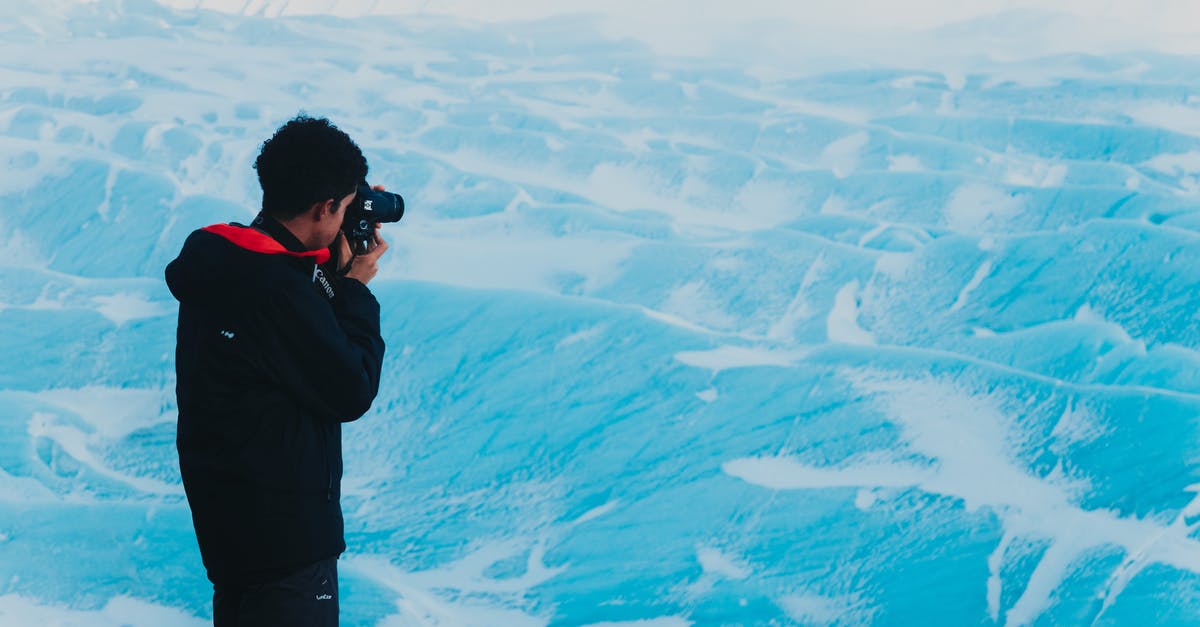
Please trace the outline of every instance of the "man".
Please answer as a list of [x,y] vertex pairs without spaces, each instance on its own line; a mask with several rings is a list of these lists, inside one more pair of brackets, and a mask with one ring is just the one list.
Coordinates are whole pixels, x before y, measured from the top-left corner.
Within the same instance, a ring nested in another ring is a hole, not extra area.
[[358,145],[327,120],[300,116],[284,124],[263,146],[255,164],[263,193],[262,211],[250,226],[218,224],[193,232],[166,271],[167,285],[180,303],[177,337],[178,448],[181,473],[203,562],[214,585],[213,609],[215,626],[338,625],[337,558],[345,548],[339,496],[342,473],[341,424],[364,415],[378,392],[384,344],[380,334],[379,304],[366,286],[378,271],[378,260],[388,247],[376,230],[374,248],[355,258],[340,231],[343,217],[368,169]]

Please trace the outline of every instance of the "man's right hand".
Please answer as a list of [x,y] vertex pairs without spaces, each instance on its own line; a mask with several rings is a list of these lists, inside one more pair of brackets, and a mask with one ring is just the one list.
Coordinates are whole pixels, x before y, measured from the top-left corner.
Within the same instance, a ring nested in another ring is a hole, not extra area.
[[[375,243],[366,254],[354,256],[350,270],[344,276],[355,279],[366,285],[377,274],[379,258],[386,252],[389,247],[388,243],[381,236],[377,225],[373,237]],[[349,247],[342,236],[342,242],[348,252]]]

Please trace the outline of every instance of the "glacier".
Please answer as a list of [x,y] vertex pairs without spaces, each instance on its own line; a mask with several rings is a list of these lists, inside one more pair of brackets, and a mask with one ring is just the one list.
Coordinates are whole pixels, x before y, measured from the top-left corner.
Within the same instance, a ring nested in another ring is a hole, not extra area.
[[388,348],[382,390],[370,413],[345,429],[347,552],[341,560],[344,625],[1194,625],[1200,608],[1200,81],[1195,54],[1167,21],[1184,18],[1178,3],[1090,18],[1022,8],[887,29],[885,16],[840,15],[874,23],[853,37],[771,19],[771,2],[748,2],[743,22],[693,24],[678,3],[659,6],[639,27],[632,2],[603,12],[554,13],[527,1],[508,17],[458,1],[442,14],[371,2],[170,0],[11,1],[0,12],[0,348],[0,625],[207,625],[212,591],[205,580],[176,466],[173,350],[176,310],[161,273],[194,228],[253,217],[260,197],[251,163],[263,138],[299,110],[329,117],[363,146],[375,181],[406,196],[408,216],[383,230],[392,246],[372,287],[381,303]]

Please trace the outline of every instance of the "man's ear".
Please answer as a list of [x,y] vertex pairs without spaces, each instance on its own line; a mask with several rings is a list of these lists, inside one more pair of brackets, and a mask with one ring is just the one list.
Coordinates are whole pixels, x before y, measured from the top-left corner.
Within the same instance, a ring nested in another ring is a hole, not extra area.
[[310,215],[315,223],[316,222],[329,217],[336,207],[333,199],[326,199],[328,200],[315,202],[310,207]]

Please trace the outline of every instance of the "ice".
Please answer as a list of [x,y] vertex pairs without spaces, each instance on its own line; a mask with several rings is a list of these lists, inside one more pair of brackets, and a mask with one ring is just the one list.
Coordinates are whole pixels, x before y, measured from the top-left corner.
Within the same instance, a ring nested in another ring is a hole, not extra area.
[[0,623],[8,625],[24,625],[47,624],[59,627],[122,627],[126,625],[151,625],[204,626],[207,622],[176,609],[119,596],[111,599],[100,609],[92,611],[73,610],[42,605],[33,600],[12,594],[0,596]]
[[[715,374],[727,369],[755,366],[769,366],[788,367],[793,365],[804,356],[802,352],[784,352],[735,346],[723,346],[718,348],[705,351],[688,351],[677,353],[674,357],[682,363],[708,369]],[[709,393],[704,400],[715,400],[715,396]]]
[[594,623],[588,623],[586,627],[690,627],[693,623],[685,619],[678,617],[658,617],[657,618],[630,620],[632,621],[606,621]]
[[788,595],[781,598],[780,604],[789,618],[803,624],[822,625],[838,624],[846,620],[869,621],[869,616],[855,610],[854,606],[843,599],[833,599],[812,594],[801,594]]
[[344,625],[1131,624],[1193,625],[1200,608],[1200,477],[1196,444],[1200,439],[1200,100],[1194,64],[1200,15],[1187,3],[848,1],[636,2],[387,3],[353,0],[17,0],[0,6],[0,367],[0,625],[204,625],[212,611],[174,453],[174,305],[161,273],[194,228],[253,217],[260,201],[252,163],[263,138],[298,111],[328,116],[361,143],[376,181],[406,196],[406,219],[383,229],[392,246],[374,283],[389,348],[380,395],[369,415],[346,427]]

